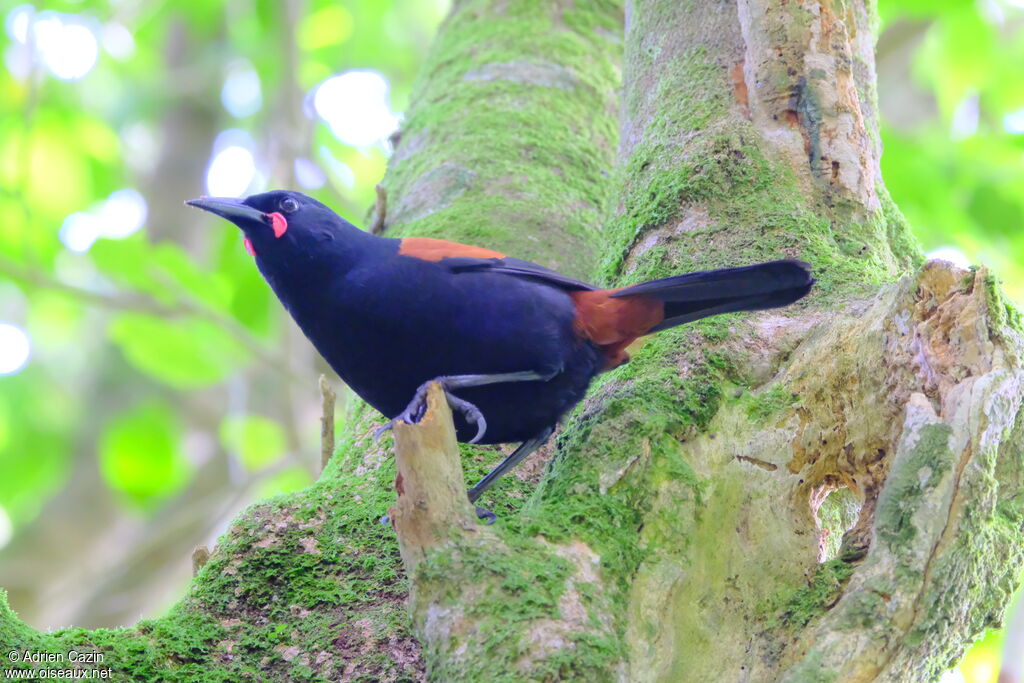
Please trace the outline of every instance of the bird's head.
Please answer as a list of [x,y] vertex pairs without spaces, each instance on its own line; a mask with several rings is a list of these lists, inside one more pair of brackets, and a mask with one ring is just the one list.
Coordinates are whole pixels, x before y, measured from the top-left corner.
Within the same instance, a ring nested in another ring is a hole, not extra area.
[[218,215],[234,223],[244,232],[246,249],[262,262],[269,264],[280,260],[297,261],[319,250],[327,243],[342,239],[345,231],[357,230],[319,201],[298,192],[275,190],[241,199],[221,197],[204,197],[187,201],[190,205]]

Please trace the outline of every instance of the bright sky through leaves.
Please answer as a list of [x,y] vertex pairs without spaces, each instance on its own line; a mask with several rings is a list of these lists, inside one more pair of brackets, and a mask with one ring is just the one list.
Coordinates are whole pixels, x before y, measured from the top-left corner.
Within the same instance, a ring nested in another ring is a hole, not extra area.
[[0,506],[0,549],[1,549],[8,544],[13,536],[13,525],[9,516],[3,506]]
[[247,132],[237,129],[230,129],[222,132],[217,136],[213,147],[214,153],[207,171],[206,180],[207,194],[213,196],[239,197],[254,190],[253,184],[258,175],[254,153],[255,143]]
[[82,78],[94,68],[99,56],[99,46],[90,21],[81,16],[46,10],[37,12],[31,5],[23,5],[12,9],[6,21],[8,33],[14,40],[8,51],[7,58],[8,68],[19,78],[27,78],[33,58],[37,56],[54,77],[63,80],[76,80]]
[[0,375],[8,375],[16,373],[23,369],[27,363],[31,352],[31,344],[27,334],[19,327],[13,324],[4,322],[0,324]]
[[390,109],[388,98],[389,86],[385,77],[375,70],[352,70],[330,78],[319,86],[314,95],[314,105],[317,113],[330,127],[333,134],[343,143],[359,147],[383,142],[398,128],[399,119]]
[[147,205],[144,197],[137,190],[126,188],[111,193],[106,200],[96,205],[86,212],[75,212],[68,216],[60,227],[59,236],[64,245],[73,252],[82,253],[87,252],[99,238],[122,239],[138,231],[144,225],[147,215]]
[[242,118],[250,116],[258,112],[262,106],[262,95],[259,77],[251,63],[246,60],[238,60],[231,65],[221,93],[221,100],[226,110],[233,116],[237,118]]

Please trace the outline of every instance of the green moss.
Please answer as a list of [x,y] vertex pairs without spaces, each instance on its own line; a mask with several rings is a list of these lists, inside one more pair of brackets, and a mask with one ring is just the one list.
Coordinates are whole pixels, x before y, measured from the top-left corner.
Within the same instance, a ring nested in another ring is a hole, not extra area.
[[787,674],[784,680],[788,683],[830,683],[839,680],[839,675],[836,671],[826,667],[824,663],[824,653],[819,650],[814,650],[807,655],[801,663]]
[[[624,94],[634,139],[627,140],[629,154],[620,173],[619,209],[607,228],[611,242],[601,269],[602,280],[650,279],[689,270],[721,267],[784,257],[799,257],[811,264],[818,282],[813,294],[819,305],[827,305],[851,294],[869,294],[880,284],[921,263],[921,253],[906,223],[883,186],[876,188],[880,207],[872,211],[833,196],[823,180],[818,191],[811,191],[753,125],[739,114],[727,66],[703,47],[683,49],[659,42],[659,22],[683,22],[693,7],[644,7],[644,15],[629,37],[627,68],[637,83]],[[788,29],[809,37],[811,14],[793,5]],[[802,97],[802,124],[812,129],[819,116],[812,100]],[[789,84],[785,60],[779,60],[777,77]],[[652,230],[659,230],[655,246],[643,237]],[[659,18],[659,12],[672,12],[672,18]],[[639,243],[645,244],[639,256],[633,252]],[[812,151],[816,136],[811,129]]]
[[0,642],[16,644],[30,644],[34,638],[38,637],[39,633],[22,622],[10,607],[6,590],[0,587]]
[[[687,154],[680,159],[678,142],[662,136],[636,146],[624,171],[622,209],[609,227],[612,243],[602,267],[602,278],[612,280],[620,274],[629,254],[647,231],[671,224],[687,206],[697,204],[705,208],[706,215],[691,216],[687,229],[662,230],[658,246],[637,261],[637,271],[644,280],[692,270],[731,266],[785,257],[797,257],[809,262],[818,281],[813,292],[825,304],[853,292],[865,293],[920,261],[920,253],[900,215],[887,196],[882,209],[863,222],[848,222],[838,231],[829,211],[808,204],[807,197],[789,168],[766,158],[755,143],[757,134],[738,123],[734,129],[717,127],[707,133],[687,142]],[[625,281],[637,279],[632,273]]]
[[[679,520],[650,515],[650,493],[668,483],[698,509],[703,505],[704,485],[685,458],[679,442],[694,430],[705,429],[721,401],[717,367],[698,351],[692,351],[689,381],[658,365],[664,349],[684,347],[699,336],[697,330],[668,332],[653,339],[632,363],[600,379],[594,390],[600,405],[577,409],[559,442],[559,457],[520,515],[498,522],[503,540],[516,550],[507,557],[480,560],[488,572],[498,568],[503,575],[526,577],[513,583],[517,592],[509,596],[507,584],[486,608],[487,615],[497,615],[493,628],[499,638],[513,638],[521,621],[558,618],[554,611],[568,569],[549,559],[535,567],[527,539],[542,537],[553,543],[578,539],[600,556],[602,575],[608,586],[600,596],[582,596],[592,619],[614,618],[614,639],[603,636],[605,629],[565,635],[571,654],[547,658],[530,671],[540,678],[559,678],[570,671],[589,680],[606,680],[624,654],[623,634],[630,581],[641,561],[653,548],[684,548],[687,540],[680,536]],[[621,462],[629,463],[619,476],[610,479],[608,475]],[[645,548],[637,544],[637,531],[644,527]],[[518,646],[502,656],[518,657],[522,654]],[[544,575],[551,577],[550,581],[535,578]]]
[[[1024,561],[1024,518],[1021,514],[1019,485],[1024,476],[1020,454],[1024,445],[1024,423],[1019,418],[998,449],[988,448],[975,453],[970,464],[960,476],[960,495],[967,503],[950,522],[956,524],[954,541],[934,557],[930,563],[926,590],[920,601],[919,617],[909,635],[917,648],[909,654],[922,664],[922,676],[937,677],[956,662],[976,635],[1000,625],[1011,596],[1017,591],[1021,579],[1019,568]],[[960,615],[964,622],[951,623],[950,615]]]
[[726,113],[733,102],[729,87],[718,78],[721,72],[720,66],[711,59],[705,46],[700,45],[689,49],[676,58],[658,66],[665,71],[658,81],[653,97],[657,101],[675,101],[685,97],[688,106],[668,108],[662,116],[655,117],[645,131],[647,139],[669,139],[678,135],[702,131]]
[[[501,12],[480,1],[458,4],[441,31],[411,97],[415,105],[402,127],[402,137],[383,183],[389,193],[388,229],[399,235],[435,236],[489,246],[581,276],[588,274],[594,259],[593,239],[607,200],[617,138],[618,39],[622,20],[621,7],[615,2],[581,3],[569,10],[554,6],[539,12],[536,4],[522,0],[506,3]],[[442,169],[449,169],[450,180],[435,178]]]
[[[432,677],[475,680],[483,676],[515,680],[523,675],[517,664],[535,645],[519,641],[524,625],[562,619],[559,606],[573,565],[551,553],[549,543],[580,541],[599,556],[604,587],[601,591],[574,583],[582,605],[595,628],[559,634],[566,644],[529,667],[530,678],[553,681],[572,676],[595,680],[610,680],[616,664],[626,656],[624,640],[626,606],[632,578],[643,558],[656,547],[682,552],[687,543],[677,518],[651,513],[650,493],[669,485],[700,514],[706,487],[686,459],[679,442],[694,431],[706,428],[721,401],[718,361],[709,361],[702,351],[690,350],[689,382],[657,364],[665,350],[707,345],[697,329],[661,334],[628,365],[601,379],[595,389],[600,404],[577,409],[559,442],[559,454],[547,476],[519,514],[501,518],[495,527],[504,547],[459,548],[424,560],[418,582],[442,581],[458,575],[460,585],[484,586],[482,595],[469,602],[487,637],[484,656],[471,662],[428,654]],[[622,462],[628,463],[616,477],[608,477]],[[637,533],[644,528],[644,546],[637,544]],[[451,594],[451,606],[459,605],[459,595]],[[710,326],[710,335],[721,335],[717,326]],[[511,482],[511,491],[521,490],[519,483]],[[613,629],[604,625],[611,616]]]
[[875,514],[876,536],[879,540],[888,544],[898,552],[908,547],[917,532],[912,516],[918,508],[921,497],[938,485],[944,474],[951,466],[953,458],[948,441],[953,429],[945,424],[937,423],[921,426],[918,435],[918,441],[906,456],[906,460],[893,468],[886,481],[886,485],[878,501]]
[[747,416],[757,422],[762,423],[797,402],[797,396],[791,392],[781,383],[777,383],[757,394],[748,394],[750,398],[747,407]]
[[926,261],[919,242],[907,221],[885,187],[878,184],[876,191],[881,203],[881,213],[875,215],[874,219],[884,231],[885,239],[892,254],[895,264],[907,270],[914,270],[920,267]]
[[1004,296],[1000,288],[998,279],[992,273],[987,273],[984,279],[984,283],[989,309],[993,322],[993,327],[997,334],[1001,328],[1009,328],[1018,333],[1024,333],[1024,318],[1018,308]]
[[782,627],[795,630],[800,629],[832,607],[841,595],[844,587],[855,568],[853,564],[840,558],[820,564],[814,575],[807,584],[785,590],[773,596],[760,607],[759,611],[765,615],[767,625],[771,628]]
[[[912,446],[895,461],[878,501],[875,519],[876,542],[866,562],[893,568],[883,573],[869,570],[858,590],[843,597],[838,629],[870,630],[874,638],[899,643],[883,674],[914,669],[922,679],[937,678],[960,658],[975,634],[998,625],[1004,609],[1020,581],[1019,568],[1024,557],[1021,541],[1024,521],[1019,502],[1019,485],[1022,476],[1020,450],[1024,437],[1024,425],[1018,420],[1010,434],[1004,436],[999,447],[977,447],[956,477],[956,503],[947,497],[953,476],[951,469],[965,454],[949,450],[950,426],[939,423],[914,426]],[[831,666],[842,666],[849,654],[840,648],[813,650],[796,671],[811,673],[826,659]],[[901,627],[886,616],[912,605],[913,622]]]
[[208,655],[215,643],[225,636],[227,630],[211,617],[180,606],[160,620],[142,621],[133,629],[64,629],[51,633],[40,633],[24,625],[10,609],[6,601],[6,594],[0,593],[0,638],[7,648],[39,653],[66,654],[72,651],[102,653],[103,662],[74,665],[68,662],[45,665],[21,663],[13,666],[5,656],[2,668],[32,669],[43,666],[54,669],[72,669],[110,668],[115,680],[131,679],[135,680],[232,681],[231,673],[210,669]]
[[188,595],[163,617],[139,622],[134,628],[105,630],[67,629],[43,635],[20,623],[4,602],[0,605],[0,636],[14,647],[45,652],[65,652],[73,647],[102,651],[107,665],[123,680],[235,681],[250,678],[261,680],[335,680],[345,672],[355,678],[408,680],[419,676],[418,645],[412,637],[404,604],[407,589],[393,530],[378,521],[393,500],[394,467],[390,461],[361,475],[340,472],[340,462],[367,454],[369,442],[349,436],[320,482],[305,490],[256,505],[245,511],[219,541],[214,553],[193,582]]
[[[421,586],[433,584],[449,585],[453,577],[459,577],[462,583],[483,589],[484,595],[469,602],[469,614],[476,624],[479,644],[488,655],[467,661],[448,656],[442,658],[428,648],[427,662],[431,677],[440,680],[516,680],[519,660],[535,646],[522,637],[523,628],[542,619],[561,620],[559,601],[571,569],[567,560],[551,557],[549,551],[532,540],[498,526],[502,543],[476,547],[464,545],[431,555],[418,568],[417,580]],[[581,671],[590,671],[592,658],[586,650],[593,643],[581,634],[566,634],[574,651],[572,662]],[[531,677],[545,679],[545,672],[557,672],[561,665],[558,661],[546,660],[539,663],[540,669],[531,669]],[[460,593],[455,589],[439,602],[442,608],[462,609],[465,604]]]

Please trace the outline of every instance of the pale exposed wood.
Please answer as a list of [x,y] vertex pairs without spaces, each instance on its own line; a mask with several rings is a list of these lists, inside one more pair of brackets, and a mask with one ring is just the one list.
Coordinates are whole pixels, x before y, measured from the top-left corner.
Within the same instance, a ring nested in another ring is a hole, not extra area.
[[319,381],[319,387],[322,401],[321,428],[321,471],[325,469],[333,453],[335,445],[335,430],[334,423],[336,396],[325,376],[320,374]]
[[435,383],[428,389],[426,413],[419,423],[412,425],[399,421],[394,424],[395,454],[398,471],[395,484],[398,500],[388,511],[398,537],[402,558],[408,572],[413,575],[418,564],[428,553],[455,539],[462,533],[474,531],[478,527],[473,505],[469,501],[450,409],[439,384]]
[[386,226],[387,208],[387,191],[383,184],[378,183],[375,187],[376,195],[375,205],[373,215],[373,222],[370,229],[371,234],[380,234],[384,232]]
[[210,549],[205,545],[200,545],[195,548],[191,556],[192,562],[192,572],[193,576],[197,575],[202,568],[208,562],[210,555]]

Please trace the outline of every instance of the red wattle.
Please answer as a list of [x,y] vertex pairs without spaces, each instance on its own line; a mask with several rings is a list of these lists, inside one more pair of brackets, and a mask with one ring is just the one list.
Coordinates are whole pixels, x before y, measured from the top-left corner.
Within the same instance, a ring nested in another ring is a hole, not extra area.
[[288,226],[287,221],[283,215],[277,211],[273,213],[269,214],[271,221],[274,234],[276,238],[280,238],[286,231]]
[[246,237],[243,241],[244,246],[246,250],[254,259],[256,255],[255,250],[250,239]]

